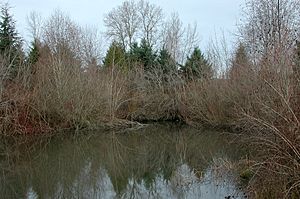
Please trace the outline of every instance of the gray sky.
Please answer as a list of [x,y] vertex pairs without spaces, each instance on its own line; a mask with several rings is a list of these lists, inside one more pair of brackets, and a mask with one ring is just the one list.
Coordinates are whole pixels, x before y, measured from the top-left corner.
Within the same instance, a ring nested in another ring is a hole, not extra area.
[[[234,39],[233,33],[236,32],[236,25],[241,13],[241,6],[243,6],[244,0],[175,0],[148,0],[151,2],[161,7],[167,16],[173,12],[178,12],[180,17],[185,25],[191,23],[197,22],[199,34],[201,41],[200,45],[202,48],[206,46],[210,38],[214,36],[216,32],[218,33],[223,30],[228,41],[228,42],[232,42]],[[98,27],[100,30],[104,30],[103,21],[103,16],[113,8],[121,4],[123,0],[113,0],[109,1],[99,0],[7,0],[12,8],[12,13],[17,23],[17,29],[23,37],[28,38],[28,31],[25,30],[27,25],[26,18],[31,11],[36,11],[42,14],[43,19],[47,17],[51,14],[53,10],[58,8],[69,15],[73,19],[81,25],[90,25]]]

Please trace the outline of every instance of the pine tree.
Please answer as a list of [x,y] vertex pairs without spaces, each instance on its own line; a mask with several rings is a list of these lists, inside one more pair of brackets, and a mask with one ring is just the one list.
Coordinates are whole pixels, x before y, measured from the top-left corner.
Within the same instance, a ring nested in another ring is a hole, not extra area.
[[126,54],[125,50],[122,46],[122,45],[117,42],[114,41],[110,46],[106,54],[103,64],[105,68],[114,67],[116,66],[117,67],[121,69],[128,70],[127,66],[129,65],[126,62]]
[[190,57],[188,57],[186,62],[184,66],[181,67],[181,70],[184,76],[188,79],[196,79],[211,78],[213,74],[212,67],[208,60],[206,59],[199,48],[195,48],[193,52]]
[[31,44],[30,50],[27,58],[27,61],[29,65],[34,65],[38,60],[40,55],[39,48],[40,43],[36,38]]
[[237,49],[233,60],[232,63],[231,67],[229,71],[229,76],[231,79],[239,77],[241,74],[241,73],[243,69],[245,73],[246,67],[248,67],[250,66],[250,62],[246,52],[246,50],[243,44],[240,43]]
[[157,61],[162,70],[164,74],[168,74],[168,73],[176,71],[176,62],[171,56],[166,49],[161,49],[158,56]]
[[23,59],[23,53],[21,47],[21,40],[15,28],[15,21],[14,21],[12,16],[9,12],[9,8],[8,4],[6,4],[1,8],[0,25],[0,54],[9,61],[9,65],[11,68],[11,76],[13,77],[16,75],[17,71],[17,66],[20,65],[20,64]]
[[144,38],[141,42],[140,46],[136,43],[133,44],[130,50],[129,55],[131,62],[136,62],[141,63],[145,71],[149,71],[153,69],[153,68],[157,63],[156,57],[157,57],[155,52],[154,52],[152,48],[149,44]]
[[137,62],[141,61],[140,60],[140,48],[137,42],[135,42],[131,45],[130,49],[128,53],[128,57],[130,61],[131,64]]

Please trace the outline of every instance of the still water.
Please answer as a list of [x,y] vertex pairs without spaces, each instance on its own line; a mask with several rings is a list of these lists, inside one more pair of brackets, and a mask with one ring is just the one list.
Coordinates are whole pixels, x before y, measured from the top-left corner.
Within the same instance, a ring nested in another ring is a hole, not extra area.
[[231,171],[231,162],[241,157],[241,152],[232,144],[228,144],[228,135],[223,135],[219,132],[209,131],[199,131],[186,126],[163,124],[155,124],[139,130],[120,132],[96,132],[66,133],[48,138],[30,138],[15,140],[2,139],[0,149],[0,198],[26,198],[30,199],[43,198],[104,198],[191,198],[215,199],[234,198],[243,198],[243,194],[237,184],[235,178],[235,173]]

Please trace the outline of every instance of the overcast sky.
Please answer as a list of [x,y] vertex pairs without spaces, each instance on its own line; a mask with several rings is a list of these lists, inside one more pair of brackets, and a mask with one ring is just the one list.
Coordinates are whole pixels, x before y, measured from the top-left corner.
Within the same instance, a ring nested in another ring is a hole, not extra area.
[[[151,2],[161,7],[167,16],[173,12],[178,12],[180,17],[185,24],[197,22],[198,26],[198,29],[201,41],[200,46],[205,47],[210,38],[214,36],[216,32],[218,33],[223,30],[228,41],[231,42],[234,40],[234,32],[236,32],[236,25],[240,16],[241,10],[241,6],[243,6],[244,0],[175,0],[148,0]],[[23,37],[28,38],[28,31],[25,30],[27,25],[26,18],[31,11],[37,11],[45,18],[49,16],[53,11],[53,10],[58,8],[69,15],[73,19],[80,24],[85,25],[85,24],[98,27],[104,31],[103,21],[104,15],[113,8],[119,5],[124,1],[121,0],[7,0],[12,8],[12,13],[17,23],[17,29]]]

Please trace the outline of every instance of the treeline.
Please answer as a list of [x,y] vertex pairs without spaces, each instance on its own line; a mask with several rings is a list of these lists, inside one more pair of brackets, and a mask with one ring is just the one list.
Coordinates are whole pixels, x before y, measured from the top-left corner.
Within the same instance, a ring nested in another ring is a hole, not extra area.
[[128,72],[128,71],[138,67],[145,72],[150,72],[161,71],[165,75],[169,75],[175,73],[182,76],[183,78],[190,79],[212,78],[214,73],[212,65],[197,46],[189,57],[188,55],[184,65],[179,64],[170,54],[168,50],[163,48],[156,53],[148,42],[143,38],[140,44],[134,43],[127,52],[122,46],[122,45],[114,41],[111,45],[105,57],[103,64],[103,68],[107,68],[116,67],[124,72]]
[[[23,132],[28,133],[48,131],[52,129],[71,128],[94,128],[112,123],[116,120],[126,124],[128,120],[140,121],[149,120],[184,120],[178,108],[181,100],[177,95],[177,89],[182,90],[186,81],[209,79],[213,77],[213,66],[197,46],[196,27],[188,26],[184,28],[178,16],[174,13],[170,19],[163,21],[162,9],[146,1],[134,2],[125,1],[122,5],[108,13],[104,20],[107,27],[106,35],[111,42],[105,56],[101,56],[102,48],[98,32],[95,30],[79,26],[61,11],[57,10],[46,20],[42,20],[40,15],[34,12],[29,15],[28,23],[32,38],[29,52],[25,53],[22,47],[22,41],[15,28],[15,22],[9,11],[9,5],[4,5],[2,11],[2,23],[1,30],[3,35],[0,39],[3,44],[1,82],[2,101],[4,105],[3,132]],[[184,44],[184,51],[178,48],[180,43]],[[137,28],[130,33],[129,27]],[[158,37],[163,37],[164,41],[159,42]],[[139,14],[135,8],[139,6]],[[139,17],[133,20],[131,16]],[[118,32],[121,27],[122,32]]]
[[224,58],[223,48],[214,44],[208,55],[204,55],[198,47],[197,32],[195,27],[191,26],[184,27],[178,16],[174,14],[168,19],[164,17],[162,9],[155,5],[145,1],[126,1],[108,13],[103,20],[106,26],[106,37],[111,42],[105,56],[101,56],[102,48],[98,33],[90,29],[81,27],[60,11],[56,11],[46,20],[41,20],[38,14],[32,13],[29,17],[29,25],[33,40],[29,53],[22,51],[22,40],[15,29],[14,21],[7,5],[2,7],[0,26],[0,51],[1,55],[0,74],[0,132],[5,135],[44,133],[64,129],[98,128],[103,127],[116,128],[134,125],[136,121],[179,120],[193,126],[225,127],[240,133],[242,138],[255,147],[258,151],[245,166],[251,175],[248,188],[254,198],[299,198],[300,164],[300,71],[300,46],[299,42],[300,20],[300,2],[296,0],[248,0],[244,7],[245,15],[241,17],[236,48],[230,56]]

